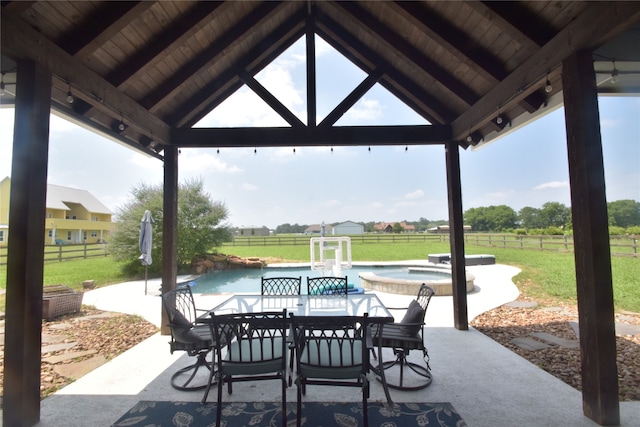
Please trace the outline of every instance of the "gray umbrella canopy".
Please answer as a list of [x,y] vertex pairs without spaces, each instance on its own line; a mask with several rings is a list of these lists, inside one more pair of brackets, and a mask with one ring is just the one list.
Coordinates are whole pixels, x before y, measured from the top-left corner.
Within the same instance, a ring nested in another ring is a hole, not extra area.
[[141,256],[139,258],[143,266],[147,266],[152,264],[152,229],[153,219],[149,210],[146,210],[142,218],[139,239],[139,247],[141,252]]

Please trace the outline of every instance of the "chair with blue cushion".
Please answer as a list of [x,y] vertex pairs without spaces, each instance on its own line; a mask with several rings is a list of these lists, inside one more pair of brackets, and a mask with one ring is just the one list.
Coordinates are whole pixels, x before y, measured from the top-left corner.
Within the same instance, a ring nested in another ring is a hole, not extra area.
[[207,383],[191,384],[200,368],[212,369],[213,362],[209,362],[205,359],[215,345],[215,341],[208,326],[204,324],[196,324],[198,312],[206,313],[207,310],[201,310],[196,308],[190,286],[182,286],[174,290],[165,293],[162,297],[163,307],[169,320],[169,325],[171,333],[170,352],[179,351],[184,351],[191,356],[196,357],[196,361],[191,365],[182,368],[172,375],[171,380],[172,387],[178,390],[185,391],[201,390],[207,388]]
[[302,396],[306,394],[307,385],[345,386],[362,388],[363,421],[361,425],[368,426],[368,409],[367,402],[369,395],[369,385],[367,374],[370,368],[369,361],[368,318],[367,313],[363,316],[296,316],[292,314],[291,318],[293,327],[296,350],[297,419],[297,426],[301,426],[302,418]]
[[[288,327],[286,309],[278,312],[241,313],[217,315],[212,312],[209,324],[212,333],[217,341],[227,343],[225,354],[220,346],[215,348],[217,369],[211,373],[209,383],[214,384],[214,375],[218,388],[217,403],[216,426],[220,425],[222,413],[222,404],[223,384],[227,382],[228,394],[232,394],[232,383],[240,381],[254,381],[279,379],[281,383],[282,403],[282,426],[286,427],[287,349],[287,337]],[[201,403],[206,402],[209,391],[208,387]]]
[[[427,349],[424,343],[424,320],[427,308],[431,298],[434,294],[434,290],[425,284],[422,284],[417,295],[416,299],[412,300],[401,322],[390,324],[385,324],[381,330],[372,324],[372,336],[373,346],[393,349],[395,360],[385,362],[374,370],[382,368],[388,371],[385,375],[387,384],[391,388],[405,390],[417,390],[425,388],[431,384],[432,380],[431,369],[429,365],[429,358]],[[411,350],[419,350],[423,352],[424,366],[407,360],[407,356]],[[389,370],[394,367],[398,369],[397,375],[390,375]],[[412,372],[417,376],[412,378],[404,375],[407,371]]]
[[307,291],[308,295],[348,295],[348,281],[347,276],[343,277],[324,276],[322,277],[307,277]]

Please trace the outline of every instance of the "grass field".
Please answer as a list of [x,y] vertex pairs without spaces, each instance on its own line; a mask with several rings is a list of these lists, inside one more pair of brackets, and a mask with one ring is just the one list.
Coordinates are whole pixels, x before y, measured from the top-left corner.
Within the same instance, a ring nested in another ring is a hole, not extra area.
[[[467,254],[489,253],[495,255],[498,263],[516,266],[523,270],[514,279],[520,290],[533,298],[572,302],[576,301],[574,258],[572,253],[479,247],[469,246],[465,247]],[[144,278],[144,271],[141,266],[138,277],[128,277],[122,274],[118,264],[110,257],[95,258],[45,263],[44,285],[64,284],[74,289],[82,289],[82,281],[92,279],[99,286]],[[448,242],[407,242],[403,243],[357,244],[352,245],[352,260],[357,261],[394,261],[424,259],[431,253],[446,253],[450,251]],[[614,300],[616,309],[640,312],[640,258],[624,257],[612,257],[612,272],[614,291]],[[220,252],[230,255],[280,258],[285,261],[309,262],[309,247],[304,245],[290,246],[224,246]],[[0,288],[6,288],[6,266],[0,266]],[[0,310],[4,310],[4,294],[0,298]]]

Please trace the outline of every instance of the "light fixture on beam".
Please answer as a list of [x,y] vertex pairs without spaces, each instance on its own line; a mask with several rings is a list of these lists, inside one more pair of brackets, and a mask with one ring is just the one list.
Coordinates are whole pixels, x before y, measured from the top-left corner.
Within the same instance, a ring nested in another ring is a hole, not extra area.
[[612,60],[613,68],[611,75],[611,83],[614,84],[618,83],[619,79],[619,71],[616,67],[615,64],[615,60]]
[[71,91],[71,86],[69,82],[68,85],[68,90],[66,98],[67,103],[72,104],[73,104],[74,100],[74,98]]
[[127,127],[124,122],[124,117],[125,116],[121,115],[121,121],[118,123],[117,128],[119,132],[123,132],[126,128]]
[[547,79],[546,77],[545,87],[544,89],[546,93],[551,93],[553,89],[553,87],[549,79],[549,73],[547,73]]

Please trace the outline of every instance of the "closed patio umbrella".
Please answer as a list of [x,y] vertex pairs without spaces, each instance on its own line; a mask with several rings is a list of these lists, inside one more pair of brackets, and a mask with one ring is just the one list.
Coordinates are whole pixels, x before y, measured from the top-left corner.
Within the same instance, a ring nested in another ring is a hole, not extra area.
[[141,253],[139,258],[143,266],[145,266],[145,296],[147,293],[147,272],[148,266],[152,264],[152,229],[153,219],[149,210],[146,210],[141,221],[139,240],[139,246]]

